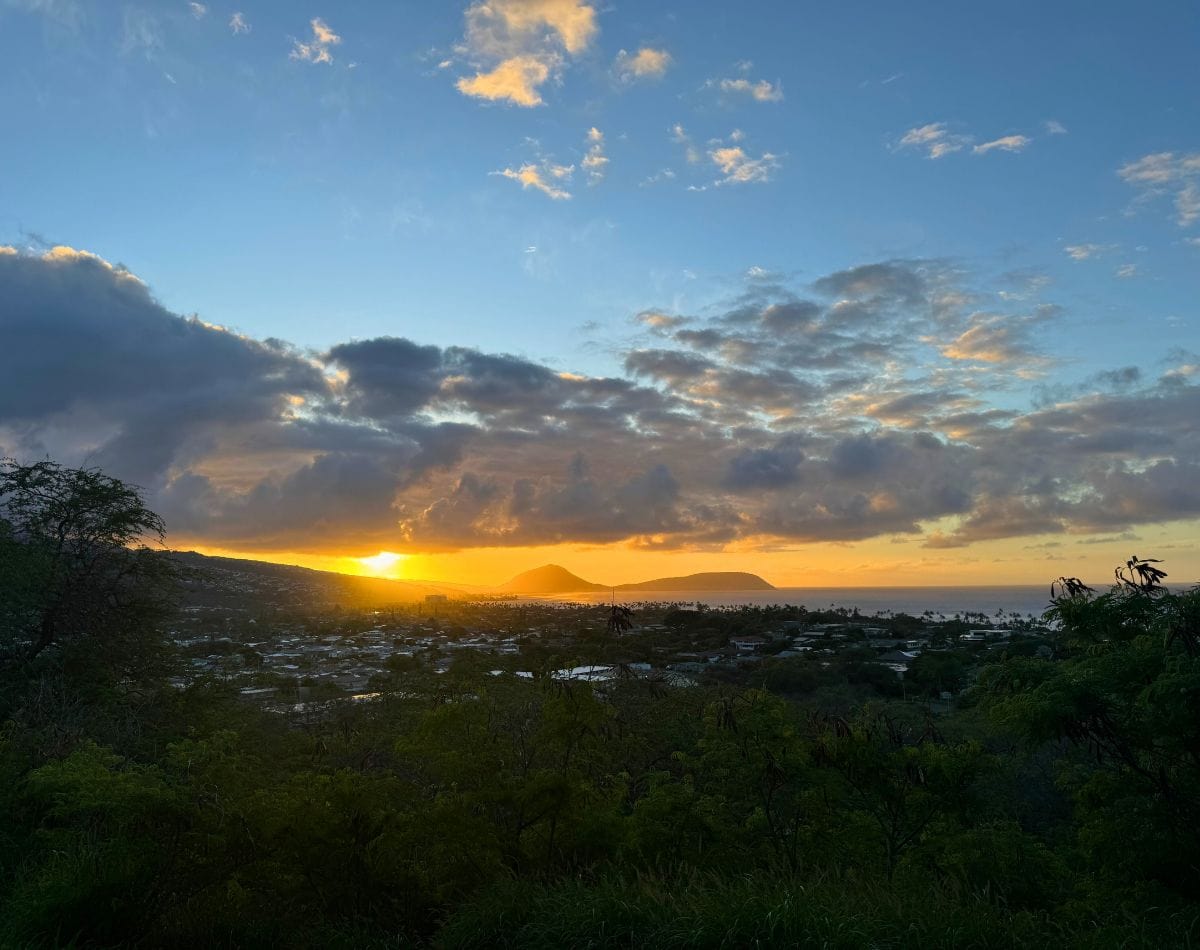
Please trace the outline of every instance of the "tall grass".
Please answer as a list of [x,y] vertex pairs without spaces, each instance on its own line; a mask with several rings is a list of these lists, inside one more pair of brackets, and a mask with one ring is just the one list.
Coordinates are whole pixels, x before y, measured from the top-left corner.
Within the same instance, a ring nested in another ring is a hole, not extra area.
[[929,950],[972,948],[1190,948],[1198,945],[1200,912],[1110,913],[1103,921],[1082,913],[1070,919],[1032,911],[1010,911],[981,897],[963,900],[933,887],[907,896],[887,885],[827,877],[798,882],[775,876],[752,875],[728,879],[699,875],[680,881],[643,876],[631,879],[609,878],[591,884],[579,881],[548,885],[514,882],[492,889],[451,916],[432,943],[443,950],[475,948],[750,948],[783,947],[858,950],[862,948]]

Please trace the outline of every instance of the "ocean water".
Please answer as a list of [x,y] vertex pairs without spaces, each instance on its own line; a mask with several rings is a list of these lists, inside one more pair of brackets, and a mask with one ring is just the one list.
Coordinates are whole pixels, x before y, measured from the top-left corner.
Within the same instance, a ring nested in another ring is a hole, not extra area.
[[[710,607],[788,605],[806,607],[809,611],[836,608],[858,609],[862,614],[904,613],[919,617],[926,611],[948,618],[960,613],[984,614],[995,619],[998,613],[1040,616],[1050,603],[1049,585],[1032,586],[1014,586],[783,588],[764,591],[730,591],[722,592],[618,591],[615,595],[616,602],[631,605],[642,603],[704,604]],[[613,593],[596,592],[527,599],[599,604],[612,602]]]

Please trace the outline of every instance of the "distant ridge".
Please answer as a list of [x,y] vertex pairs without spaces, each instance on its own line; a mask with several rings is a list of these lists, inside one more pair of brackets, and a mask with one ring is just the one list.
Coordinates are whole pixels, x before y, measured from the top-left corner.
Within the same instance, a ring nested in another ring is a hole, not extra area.
[[498,592],[511,594],[538,595],[597,592],[609,590],[657,592],[665,591],[712,592],[775,590],[775,587],[757,575],[746,572],[704,572],[684,576],[659,578],[641,582],[607,585],[590,582],[557,565],[545,565],[522,573],[496,588]]
[[617,585],[615,589],[623,591],[730,591],[753,590],[775,590],[775,586],[755,574],[744,572],[704,572],[684,576],[660,578],[643,582]]

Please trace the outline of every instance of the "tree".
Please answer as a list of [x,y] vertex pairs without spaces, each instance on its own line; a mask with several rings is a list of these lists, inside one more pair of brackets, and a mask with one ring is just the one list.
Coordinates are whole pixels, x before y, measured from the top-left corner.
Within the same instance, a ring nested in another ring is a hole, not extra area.
[[164,607],[175,570],[170,561],[150,550],[145,541],[163,541],[164,525],[160,517],[145,506],[139,490],[93,468],[72,469],[47,460],[23,466],[8,458],[0,462],[0,651],[6,664],[24,665],[75,640],[109,638],[122,631],[135,631]]
[[1200,587],[1176,594],[1160,584],[1166,573],[1136,556],[1117,571],[1115,587],[1100,595],[1074,578],[1059,579],[1047,618],[1057,626],[1053,660],[1019,656],[986,670],[981,680],[992,715],[1032,744],[1071,743],[1080,753],[1060,781],[1075,796],[1081,850],[1115,877],[1118,869],[1133,879],[1151,878],[1193,898],[1200,895],[1200,868],[1194,858],[1200,848]]

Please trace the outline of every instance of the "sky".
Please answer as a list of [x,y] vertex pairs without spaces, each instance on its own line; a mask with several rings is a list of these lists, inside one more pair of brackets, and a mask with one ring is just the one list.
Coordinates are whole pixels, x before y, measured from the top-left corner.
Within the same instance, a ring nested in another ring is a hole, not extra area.
[[342,570],[489,584],[549,561],[605,583],[708,570],[751,570],[783,586],[1042,583],[1062,574],[1102,580],[1131,554],[1163,557],[1174,581],[1200,580],[1200,54],[1200,7],[1188,2],[663,2],[617,5],[571,0],[392,2],[0,0],[0,170],[0,455],[94,465],[138,484],[167,522],[171,546]]

